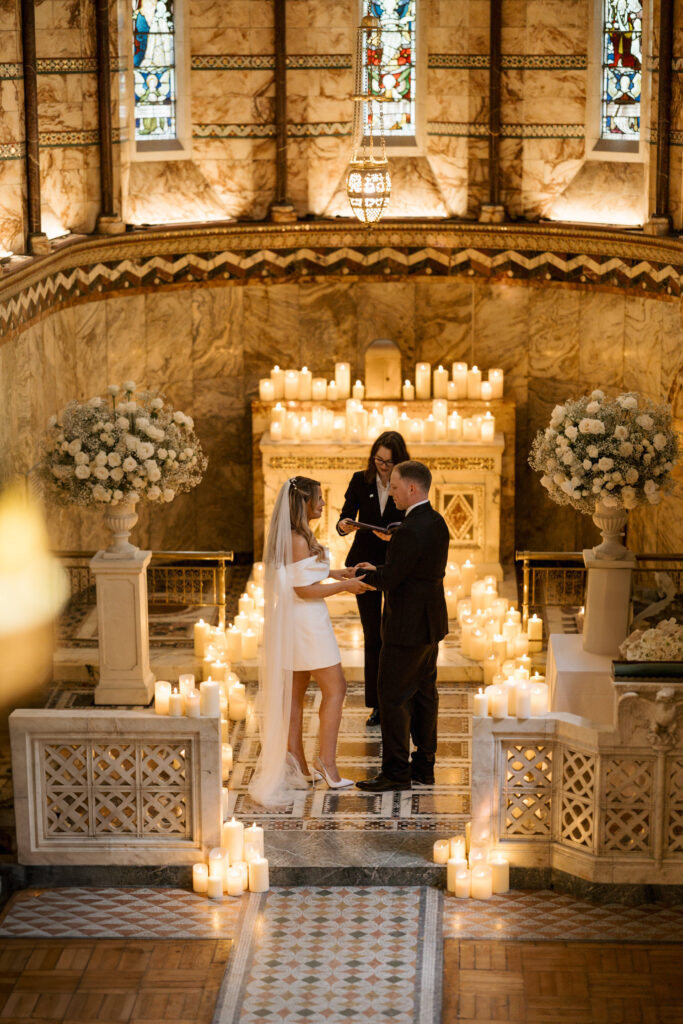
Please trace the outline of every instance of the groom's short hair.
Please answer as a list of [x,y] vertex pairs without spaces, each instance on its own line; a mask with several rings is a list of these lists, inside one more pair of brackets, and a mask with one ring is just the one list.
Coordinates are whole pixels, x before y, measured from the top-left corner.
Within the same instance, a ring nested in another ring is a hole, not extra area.
[[395,469],[404,480],[408,480],[414,483],[422,490],[428,494],[432,481],[432,474],[428,467],[424,464],[415,460],[407,460],[396,465]]

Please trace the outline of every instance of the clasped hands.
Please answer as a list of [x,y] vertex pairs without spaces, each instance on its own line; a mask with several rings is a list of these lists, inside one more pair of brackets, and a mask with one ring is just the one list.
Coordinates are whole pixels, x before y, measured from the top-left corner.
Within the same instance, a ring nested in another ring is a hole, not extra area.
[[346,588],[349,593],[356,594],[375,590],[376,588],[362,581],[364,576],[357,574],[358,566],[345,568],[340,570],[332,570],[329,575],[334,579],[342,581],[349,581],[350,585]]

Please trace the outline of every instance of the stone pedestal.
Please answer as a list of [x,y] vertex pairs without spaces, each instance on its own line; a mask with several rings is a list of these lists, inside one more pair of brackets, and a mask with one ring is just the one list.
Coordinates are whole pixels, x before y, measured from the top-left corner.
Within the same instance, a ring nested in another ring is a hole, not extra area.
[[613,658],[618,656],[618,648],[627,635],[629,619],[632,573],[635,566],[635,555],[629,551],[626,558],[618,560],[596,558],[591,549],[584,549],[583,554],[588,574],[583,639],[584,650],[594,654],[605,655]]
[[100,678],[95,693],[95,703],[99,705],[148,705],[152,699],[154,687],[154,676],[149,665],[149,647],[146,568],[152,557],[151,551],[139,551],[128,558],[111,558],[100,550],[91,561],[90,566],[96,579]]
[[616,718],[616,695],[611,675],[612,665],[611,657],[591,653],[583,649],[581,636],[570,634],[552,634],[549,639],[546,672],[546,681],[549,687],[550,708],[552,713],[563,712],[579,716],[596,725],[613,728]]

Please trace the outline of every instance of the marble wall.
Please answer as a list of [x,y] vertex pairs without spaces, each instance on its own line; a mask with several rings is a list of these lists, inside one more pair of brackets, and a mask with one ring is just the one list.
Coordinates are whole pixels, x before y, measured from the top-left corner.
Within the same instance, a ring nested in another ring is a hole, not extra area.
[[[191,160],[136,162],[126,139],[130,106],[130,0],[111,0],[112,46],[119,68],[113,91],[117,203],[130,223],[265,218],[275,193],[273,11],[272,0],[186,0],[190,108]],[[501,194],[511,218],[639,223],[653,207],[653,146],[643,162],[611,163],[586,159],[590,100],[600,86],[591,65],[589,34],[598,0],[505,0],[503,7]],[[420,0],[422,80],[422,146],[410,155],[391,154],[393,192],[388,215],[406,217],[476,217],[487,196],[488,1],[482,0]],[[288,194],[299,216],[349,216],[342,180],[351,151],[353,22],[355,0],[325,4],[312,0],[288,0]],[[93,0],[36,0],[41,168],[45,214],[50,230],[92,231],[99,204],[95,53]],[[0,0],[0,247],[22,252],[24,231],[23,102],[19,0]],[[672,110],[671,201],[676,226],[683,225],[683,106],[680,100],[683,58],[676,56]],[[658,3],[653,4],[648,24],[651,78],[648,141],[656,136],[657,34]],[[673,53],[683,55],[683,0],[676,0],[677,31]]]
[[[534,433],[547,424],[554,403],[598,387],[638,390],[658,400],[671,400],[683,430],[683,354],[680,301],[565,284],[533,284],[514,280],[442,279],[423,277],[386,281],[335,279],[244,285],[228,283],[105,297],[63,309],[42,319],[0,349],[0,478],[29,470],[38,456],[38,440],[48,416],[74,397],[87,398],[108,383],[128,379],[161,387],[176,406],[192,414],[210,460],[205,479],[195,491],[162,508],[143,511],[136,533],[138,542],[155,549],[216,548],[251,549],[252,526],[250,401],[257,397],[257,382],[274,365],[308,365],[317,373],[331,375],[335,359],[350,359],[354,375],[363,375],[365,349],[376,337],[392,338],[402,351],[404,374],[412,376],[416,360],[448,364],[454,360],[505,368],[507,396],[517,404],[516,525],[515,547],[536,550],[577,550],[596,539],[589,519],[550,503],[525,460]],[[661,505],[631,514],[631,543],[635,550],[683,551],[681,484]],[[92,548],[100,543],[103,530],[95,514],[70,511],[49,516],[53,543],[62,548]]]

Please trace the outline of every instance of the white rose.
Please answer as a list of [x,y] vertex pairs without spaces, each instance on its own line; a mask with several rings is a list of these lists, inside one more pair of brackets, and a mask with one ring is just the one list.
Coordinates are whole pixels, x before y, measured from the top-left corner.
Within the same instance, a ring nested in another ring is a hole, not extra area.
[[568,466],[574,462],[574,454],[570,451],[566,451],[561,458],[562,463]]
[[151,501],[157,500],[161,497],[162,491],[156,486],[150,486],[147,491],[147,496]]
[[136,389],[136,383],[133,381],[124,381],[123,386],[126,391],[130,393],[134,392]]
[[144,416],[139,416],[136,420],[136,426],[140,429],[144,429],[149,425],[150,421],[148,417]]
[[637,408],[637,400],[634,396],[626,394],[618,397],[617,400],[618,403],[622,408],[630,410]]
[[157,456],[161,461],[165,460],[168,456],[168,452],[167,450],[163,448],[159,448],[157,452]]
[[60,445],[60,450],[64,453],[68,453],[69,444],[65,441]]
[[75,469],[75,476],[80,479],[87,479],[90,475],[90,469],[88,465],[82,464],[78,464]]
[[150,459],[154,453],[154,446],[148,442],[139,442],[137,448],[138,457],[142,460]]
[[168,458],[172,461],[176,459],[177,455],[176,451],[172,449],[168,449]]
[[600,403],[596,401],[592,401],[587,404],[586,408],[586,412],[593,414],[598,412],[600,408]]
[[187,415],[186,420],[186,424],[188,428],[188,429],[192,430],[194,425],[194,421],[192,417]]
[[556,473],[553,477],[553,481],[556,485],[561,486],[567,480],[566,476],[562,473]]
[[658,491],[656,492],[652,492],[647,495],[647,499],[649,503],[655,505],[660,503],[661,499],[661,495]]
[[170,488],[165,488],[163,492],[163,497],[165,502],[170,502],[174,499],[175,495],[175,491]]
[[102,406],[103,400],[99,396],[95,396],[89,400],[87,404],[91,407],[98,408]]
[[647,453],[642,456],[642,460],[645,465],[649,465],[652,462],[653,458],[652,454],[648,453]]
[[649,495],[656,492],[658,489],[658,485],[652,480],[647,480],[644,485],[644,491],[646,495]]
[[599,448],[595,445],[589,445],[587,449],[587,454],[590,458],[595,459],[599,458]]
[[137,488],[143,490],[147,485],[147,480],[141,476],[137,476],[132,479],[132,484]]
[[176,411],[173,415],[173,420],[178,424],[183,424],[186,419],[185,414],[180,411]]
[[127,418],[123,416],[118,416],[115,422],[117,427],[124,430],[128,431],[130,428],[130,422]]
[[90,460],[86,452],[79,451],[75,456],[74,460],[77,465],[88,464]]
[[629,467],[625,474],[625,479],[628,484],[632,484],[636,483],[639,477],[639,471],[634,467]]
[[121,390],[119,385],[109,385],[106,390],[108,394],[112,396],[116,396]]
[[653,445],[658,451],[662,451],[666,447],[667,439],[666,435],[661,433],[657,433],[652,440]]
[[123,478],[124,474],[123,469],[119,467],[116,467],[110,470],[110,478],[114,480],[115,482],[119,482]]
[[629,441],[622,441],[619,446],[619,454],[623,456],[630,456],[633,452],[633,443]]
[[591,392],[590,398],[599,401],[604,399],[605,395],[603,391],[599,389],[596,389]]
[[116,452],[109,453],[107,460],[110,467],[116,467],[121,465],[121,459],[120,455]]
[[194,454],[194,452],[192,448],[188,447],[184,449],[184,453],[186,457],[187,458],[191,458]]
[[612,475],[612,479],[617,483],[619,483],[623,482],[623,478],[621,472],[619,471],[615,471]]
[[70,455],[75,456],[81,451],[82,444],[80,439],[76,438],[68,444],[68,451]]
[[613,494],[607,494],[600,497],[604,505],[611,508],[618,507],[619,501]]
[[148,478],[150,481],[155,482],[161,478],[161,472],[157,464],[154,460],[147,460],[145,463],[145,468],[147,472]]
[[100,484],[98,484],[93,487],[92,495],[93,493],[93,499],[97,501],[101,501],[106,502],[109,498],[110,493]]
[[582,465],[584,469],[589,470],[591,469],[593,464],[592,463],[590,459],[587,458],[583,460]]
[[628,436],[628,430],[624,425],[619,425],[615,427],[614,433],[614,437],[619,440],[626,440]]
[[157,427],[150,425],[146,430],[147,435],[154,440],[159,441],[163,440],[165,436],[164,431]]
[[613,468],[614,464],[614,460],[608,457],[603,457],[599,459],[598,466],[600,470],[604,472],[608,471]]
[[626,486],[622,488],[621,493],[622,500],[625,508],[630,509],[635,507],[638,503],[638,501],[635,490],[631,487]]
[[95,464],[101,466],[106,465],[107,459],[107,453],[101,451],[96,454],[94,460]]
[[109,472],[105,466],[99,465],[94,469],[93,474],[97,479],[102,480],[106,480],[109,476]]
[[137,448],[138,442],[137,436],[130,434],[126,434],[124,439],[126,447],[133,452]]
[[123,493],[120,489],[115,489],[112,496],[112,502],[116,502],[116,503],[120,502],[123,498]]
[[592,420],[587,418],[583,418],[579,421],[578,428],[579,432],[583,434],[587,434],[593,432],[591,428]]
[[138,469],[138,463],[132,456],[128,456],[123,463],[123,468],[126,472],[130,472],[134,471]]
[[570,424],[565,427],[565,434],[571,441],[575,440],[578,435],[578,431],[576,426]]
[[664,469],[665,471],[670,472],[673,468],[673,463],[669,461],[668,461],[664,463]]
[[140,495],[134,490],[128,491],[128,500],[133,503],[139,501]]
[[562,421],[566,414],[566,407],[562,405],[557,405],[553,410],[551,416],[551,426],[555,427]]
[[654,420],[648,414],[642,414],[636,418],[636,422],[644,429],[648,430],[652,428],[654,424]]
[[163,408],[163,400],[157,397],[153,399],[150,403],[150,408],[157,410]]

